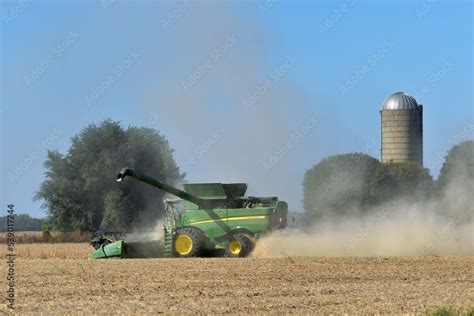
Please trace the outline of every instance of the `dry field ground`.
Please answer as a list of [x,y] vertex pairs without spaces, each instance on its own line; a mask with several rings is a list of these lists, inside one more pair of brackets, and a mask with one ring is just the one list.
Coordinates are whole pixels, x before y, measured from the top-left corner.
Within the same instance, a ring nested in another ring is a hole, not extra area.
[[[16,312],[25,313],[63,314],[116,313],[154,314],[159,313],[299,313],[391,313],[423,313],[448,304],[461,311],[474,307],[474,257],[314,257],[310,258],[294,257],[267,259],[260,258],[230,259],[217,258],[207,259],[163,259],[94,261],[87,259],[91,249],[87,244],[36,244],[16,246],[17,259],[16,266]],[[5,278],[1,277],[1,287],[5,288]],[[5,264],[1,268],[5,274]],[[9,313],[5,307],[2,312]]]

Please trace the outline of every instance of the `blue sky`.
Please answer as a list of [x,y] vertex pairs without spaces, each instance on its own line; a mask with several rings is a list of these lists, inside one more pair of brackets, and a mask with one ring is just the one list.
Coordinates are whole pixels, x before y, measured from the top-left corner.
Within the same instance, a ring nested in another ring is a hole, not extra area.
[[290,202],[290,209],[301,210],[301,185],[305,171],[327,156],[347,152],[365,152],[379,158],[380,124],[379,109],[385,98],[392,93],[402,90],[412,94],[425,108],[425,165],[437,176],[445,153],[455,143],[473,136],[472,23],[473,9],[471,1],[271,1],[238,1],[222,3],[215,1],[129,1],[71,1],[1,1],[1,205],[15,202],[17,211],[39,216],[47,214],[31,198],[43,179],[46,149],[55,149],[65,154],[70,144],[70,138],[88,124],[109,118],[120,121],[123,125],[148,126],[158,129],[166,136],[174,150],[177,163],[187,172],[189,182],[247,181],[253,195],[277,195]]

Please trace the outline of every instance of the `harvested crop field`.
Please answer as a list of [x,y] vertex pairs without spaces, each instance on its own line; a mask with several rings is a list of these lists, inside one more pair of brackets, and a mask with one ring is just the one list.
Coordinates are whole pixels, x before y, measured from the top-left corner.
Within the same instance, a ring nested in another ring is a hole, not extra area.
[[[310,313],[316,311],[323,313],[421,313],[448,305],[459,311],[465,311],[474,306],[474,257],[304,257],[228,259],[224,258],[179,259],[90,260],[84,258],[90,249],[84,244],[61,245],[53,252],[58,245],[44,245],[38,249],[39,255],[35,255],[33,250],[27,251],[21,247],[37,247],[37,245],[17,245],[19,256],[16,263],[16,312],[90,313],[94,312],[127,313],[258,313]],[[44,252],[51,250],[52,258],[44,259]],[[70,259],[67,254],[67,245],[72,250]]]

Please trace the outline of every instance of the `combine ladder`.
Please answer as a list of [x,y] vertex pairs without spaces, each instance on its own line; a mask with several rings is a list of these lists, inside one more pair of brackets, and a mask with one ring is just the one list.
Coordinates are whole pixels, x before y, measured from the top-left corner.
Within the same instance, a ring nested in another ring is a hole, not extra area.
[[174,214],[171,212],[166,212],[164,218],[164,231],[163,256],[166,257],[172,257],[173,255],[173,248],[172,250],[173,244],[173,236],[174,218]]

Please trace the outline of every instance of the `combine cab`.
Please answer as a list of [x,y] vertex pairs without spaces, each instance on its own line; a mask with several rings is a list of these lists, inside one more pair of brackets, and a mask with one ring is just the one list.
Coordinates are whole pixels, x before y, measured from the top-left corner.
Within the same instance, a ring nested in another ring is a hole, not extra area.
[[129,243],[112,234],[96,234],[91,243],[96,250],[91,257],[95,258],[132,258],[155,257],[190,257],[213,256],[246,257],[253,251],[256,241],[264,234],[270,231],[286,228],[288,203],[279,200],[275,197],[244,197],[248,186],[244,183],[230,184],[213,183],[197,184],[185,184],[185,192],[130,169],[124,168],[117,177],[118,182],[129,176],[176,196],[178,199],[166,199],[166,211],[164,215],[164,236],[162,240],[136,243]]

